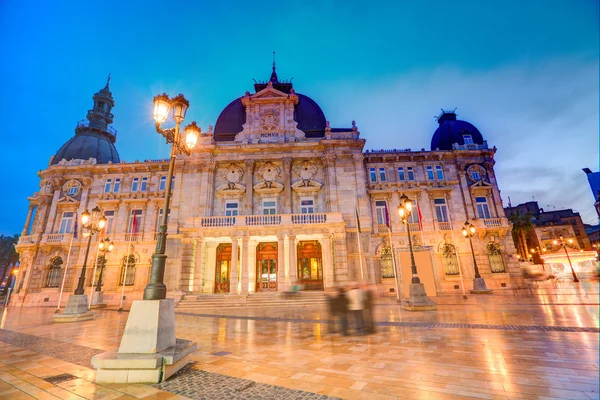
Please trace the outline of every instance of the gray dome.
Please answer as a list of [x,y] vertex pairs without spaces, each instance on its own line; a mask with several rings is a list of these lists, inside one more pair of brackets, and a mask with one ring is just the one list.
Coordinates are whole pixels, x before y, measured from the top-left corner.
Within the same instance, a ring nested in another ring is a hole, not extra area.
[[51,163],[53,165],[58,164],[61,160],[66,159],[67,161],[75,159],[82,159],[86,160],[90,158],[95,158],[98,164],[116,163],[120,163],[120,157],[113,143],[106,134],[92,131],[86,131],[77,134],[68,141],[58,150]]

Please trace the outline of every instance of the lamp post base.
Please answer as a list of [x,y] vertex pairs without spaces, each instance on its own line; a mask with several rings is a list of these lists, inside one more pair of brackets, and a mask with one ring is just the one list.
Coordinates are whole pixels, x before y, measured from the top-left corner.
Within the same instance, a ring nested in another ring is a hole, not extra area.
[[95,291],[95,289],[92,293],[90,307],[92,309],[100,308],[104,308],[107,307],[107,304],[103,302],[103,292],[101,291]]
[[493,290],[487,288],[484,278],[474,278],[473,281],[473,289],[468,291],[472,294],[492,294]]
[[70,322],[75,322],[89,320],[94,319],[94,313],[89,312],[88,303],[88,296],[84,294],[85,295],[70,295],[69,299],[63,312],[54,314],[53,319],[55,323]]
[[92,358],[92,365],[96,370],[96,383],[158,383],[163,381],[185,366],[189,361],[190,356],[197,348],[196,344],[187,340],[175,339],[175,325],[174,302],[171,298],[161,300],[139,300],[133,302],[118,352],[108,352],[97,355]]
[[437,306],[435,302],[428,298],[424,287],[423,283],[411,283],[409,291],[409,297],[405,301],[403,307],[405,310],[412,311],[427,311],[436,310]]

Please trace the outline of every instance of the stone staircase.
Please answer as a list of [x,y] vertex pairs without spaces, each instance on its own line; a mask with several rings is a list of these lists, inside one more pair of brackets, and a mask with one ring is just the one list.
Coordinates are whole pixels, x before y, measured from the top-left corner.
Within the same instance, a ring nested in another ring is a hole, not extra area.
[[177,309],[181,311],[185,310],[209,308],[220,308],[224,307],[229,308],[241,307],[246,308],[250,307],[267,308],[271,307],[310,306],[322,306],[326,304],[327,300],[325,293],[320,291],[303,291],[290,296],[280,292],[261,292],[244,295],[218,294],[195,294],[185,295],[177,305]]

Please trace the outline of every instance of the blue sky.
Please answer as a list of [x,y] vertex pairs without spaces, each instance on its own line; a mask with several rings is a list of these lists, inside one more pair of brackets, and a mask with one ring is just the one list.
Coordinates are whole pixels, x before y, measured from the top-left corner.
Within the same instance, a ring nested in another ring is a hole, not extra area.
[[168,157],[168,148],[155,132],[151,118],[151,98],[159,92],[184,93],[191,103],[188,115],[206,129],[231,100],[252,89],[252,80],[269,78],[272,51],[276,51],[279,78],[294,78],[294,88],[318,101],[332,126],[347,127],[355,119],[368,148],[428,148],[440,108],[457,108],[458,116],[476,125],[491,145],[497,145],[497,175],[505,204],[537,199],[545,209],[569,207],[581,212],[585,222],[594,223],[593,197],[582,167],[598,170],[599,5],[597,0],[552,1],[351,1],[253,2],[158,1],[45,1],[3,0],[0,4],[0,111],[4,125],[3,144],[5,151],[0,163],[4,176],[0,233],[20,233],[27,211],[27,197],[38,189],[37,171],[45,168],[50,158],[74,133],[74,127],[92,105],[91,96],[105,84],[107,73],[112,73],[111,88],[116,102],[114,127],[119,131],[117,147],[123,161]]

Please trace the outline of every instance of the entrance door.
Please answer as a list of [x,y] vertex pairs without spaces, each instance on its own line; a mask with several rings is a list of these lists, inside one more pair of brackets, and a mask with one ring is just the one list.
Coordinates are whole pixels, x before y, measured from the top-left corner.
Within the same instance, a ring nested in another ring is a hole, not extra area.
[[220,244],[217,248],[216,254],[215,275],[215,293],[227,293],[230,291],[230,287],[229,283],[230,279],[230,271],[232,251],[232,244]]
[[277,268],[278,270],[277,260],[278,256],[277,243],[259,243],[256,250],[257,267],[256,268],[256,291],[277,291]]
[[297,248],[298,270],[298,278],[305,290],[323,290],[323,277],[321,244],[317,241],[300,241]]

